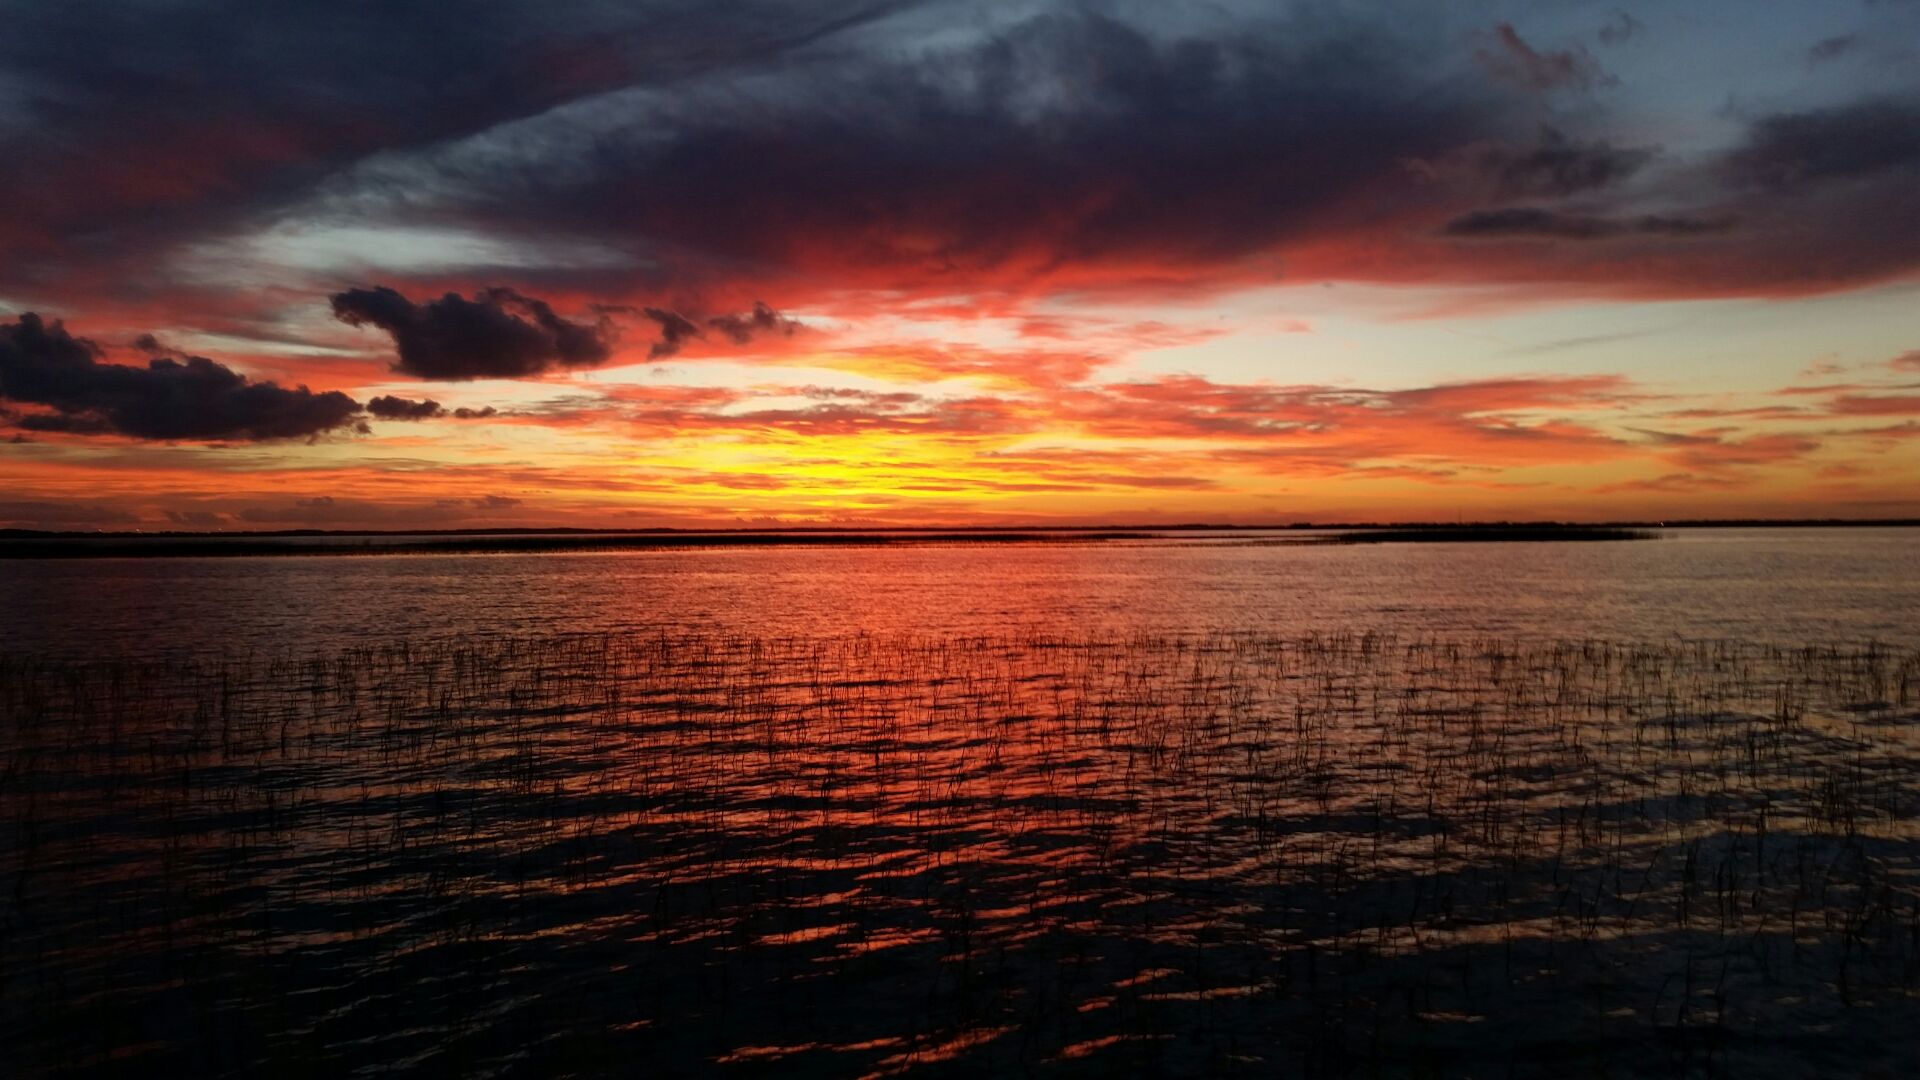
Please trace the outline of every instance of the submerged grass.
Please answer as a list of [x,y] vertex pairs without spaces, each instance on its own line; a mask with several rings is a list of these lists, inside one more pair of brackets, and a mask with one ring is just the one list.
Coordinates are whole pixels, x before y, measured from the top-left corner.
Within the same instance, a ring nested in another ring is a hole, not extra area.
[[0,1033],[19,1072],[360,1071],[920,1074],[975,1071],[1486,1075],[1910,1073],[1920,998],[1920,655],[1877,647],[1781,649],[1731,643],[1445,641],[1360,634],[1105,639],[1073,636],[764,638],[695,633],[405,642],[327,654],[68,663],[0,653]]

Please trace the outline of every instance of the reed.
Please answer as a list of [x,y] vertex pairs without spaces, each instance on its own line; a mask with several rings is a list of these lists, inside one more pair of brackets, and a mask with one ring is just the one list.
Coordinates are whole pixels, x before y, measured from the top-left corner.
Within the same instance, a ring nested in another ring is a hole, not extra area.
[[1543,1069],[1787,1076],[1842,1060],[1847,1071],[1901,1067],[1920,1007],[1920,656],[1879,646],[1782,648],[1732,642],[1523,642],[1349,633],[1102,638],[1068,635],[772,637],[664,631],[648,635],[398,641],[331,653],[66,662],[0,652],[0,895],[5,897],[0,1033],[23,1072],[528,1071],[791,1069],[883,1075],[951,1064],[988,1070],[1477,1074],[1528,1061]]

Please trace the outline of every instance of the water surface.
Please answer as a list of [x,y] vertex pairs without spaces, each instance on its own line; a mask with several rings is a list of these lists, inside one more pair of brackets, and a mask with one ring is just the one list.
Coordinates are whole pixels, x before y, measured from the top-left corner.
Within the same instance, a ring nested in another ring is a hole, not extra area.
[[1246,1074],[1475,1076],[1912,1074],[1920,1014],[1920,653],[1912,530],[1691,531],[1654,543],[1298,547],[1227,541],[492,555],[0,562],[9,637],[0,651],[0,1037],[21,1074],[762,1075]]
[[833,634],[911,629],[942,633],[997,633],[1012,629],[1135,632],[1374,630],[1400,633],[1648,640],[1720,638],[1776,643],[1920,640],[1920,528],[1668,529],[1660,541],[1605,543],[1454,543],[1347,547],[1265,542],[1241,537],[995,547],[953,544],[875,548],[781,548],[545,554],[243,559],[0,560],[0,608],[20,649],[90,653],[346,646],[426,635],[627,632],[694,627],[753,634]]

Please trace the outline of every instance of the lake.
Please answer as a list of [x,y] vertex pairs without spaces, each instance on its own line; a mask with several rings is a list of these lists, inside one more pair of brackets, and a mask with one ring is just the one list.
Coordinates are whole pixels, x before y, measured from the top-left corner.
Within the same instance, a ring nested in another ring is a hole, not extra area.
[[419,636],[602,633],[689,629],[767,635],[916,631],[938,634],[999,633],[1015,630],[1138,633],[1351,631],[1656,641],[1680,637],[1783,643],[1882,641],[1920,644],[1920,529],[1897,528],[1669,529],[1658,543],[1301,545],[1289,534],[1004,546],[959,544],[437,556],[0,561],[0,596],[11,640],[23,651],[87,655],[344,647]]
[[1651,542],[1323,545],[1242,534],[994,546],[964,543],[503,554],[0,560],[0,895],[5,898],[0,1034],[17,1073],[792,1074],[1713,1075],[1912,1074],[1920,1058],[1920,577],[1920,529],[1676,529]]

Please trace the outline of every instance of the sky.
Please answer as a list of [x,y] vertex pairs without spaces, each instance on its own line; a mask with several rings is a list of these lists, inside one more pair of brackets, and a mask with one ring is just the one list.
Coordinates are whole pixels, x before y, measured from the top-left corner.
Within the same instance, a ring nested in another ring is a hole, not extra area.
[[664,527],[1920,516],[1920,1],[1480,3],[708,2],[485,4],[0,1],[0,527],[74,529]]

